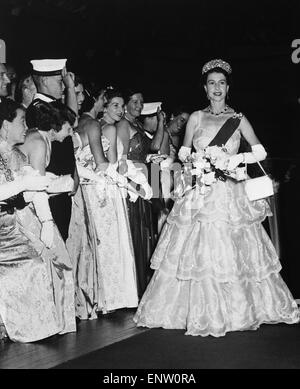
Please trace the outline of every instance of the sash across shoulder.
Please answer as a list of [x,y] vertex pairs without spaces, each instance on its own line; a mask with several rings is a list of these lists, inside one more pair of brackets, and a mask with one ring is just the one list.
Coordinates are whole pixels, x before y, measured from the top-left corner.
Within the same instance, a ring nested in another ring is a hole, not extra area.
[[211,141],[208,146],[220,146],[220,147],[224,146],[239,126],[240,122],[241,122],[242,114],[234,114],[233,116],[227,119],[213,139]]

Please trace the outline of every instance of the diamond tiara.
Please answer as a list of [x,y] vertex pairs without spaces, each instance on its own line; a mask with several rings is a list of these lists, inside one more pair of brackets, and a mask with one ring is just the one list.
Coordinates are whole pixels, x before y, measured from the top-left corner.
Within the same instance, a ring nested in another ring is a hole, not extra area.
[[220,59],[215,59],[208,62],[203,66],[202,70],[202,74],[204,74],[208,72],[210,70],[214,68],[221,68],[229,74],[232,72],[232,69],[230,65],[226,62]]

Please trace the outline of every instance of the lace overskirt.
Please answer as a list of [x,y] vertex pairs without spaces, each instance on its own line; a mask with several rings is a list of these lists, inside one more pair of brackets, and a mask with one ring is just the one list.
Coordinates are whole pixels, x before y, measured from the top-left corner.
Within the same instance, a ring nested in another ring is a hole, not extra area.
[[261,323],[275,323],[279,322],[294,323],[299,321],[299,312],[295,301],[279,273],[281,265],[273,245],[261,223],[265,217],[272,214],[266,200],[250,202],[246,196],[243,182],[238,183],[228,180],[213,185],[211,191],[205,196],[203,204],[196,191],[192,191],[185,197],[176,202],[168,218],[151,261],[151,267],[156,270],[152,279],[141,301],[134,319],[138,326],[186,329],[188,335],[215,336],[223,336],[228,331],[257,329]]

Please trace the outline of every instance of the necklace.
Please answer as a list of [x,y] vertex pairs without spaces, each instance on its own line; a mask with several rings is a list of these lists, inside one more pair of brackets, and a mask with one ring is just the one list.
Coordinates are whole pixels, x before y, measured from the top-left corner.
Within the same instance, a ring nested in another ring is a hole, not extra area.
[[11,153],[13,149],[14,148],[10,145],[9,144],[1,135],[0,137],[0,142],[1,152],[7,154]]
[[208,106],[206,109],[209,113],[213,115],[218,116],[228,111],[229,107],[230,106],[226,105],[225,106],[221,111],[217,113],[213,112],[212,108],[210,107],[212,106]]

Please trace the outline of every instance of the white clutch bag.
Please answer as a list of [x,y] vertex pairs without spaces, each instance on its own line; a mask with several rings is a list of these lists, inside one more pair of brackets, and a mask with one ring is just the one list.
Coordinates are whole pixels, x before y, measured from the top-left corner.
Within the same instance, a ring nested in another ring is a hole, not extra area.
[[263,168],[259,162],[257,162],[262,170],[264,174],[264,176],[259,177],[251,179],[247,179],[245,183],[245,189],[247,196],[248,197],[250,201],[266,198],[270,196],[274,195],[273,183],[270,177],[268,176]]

